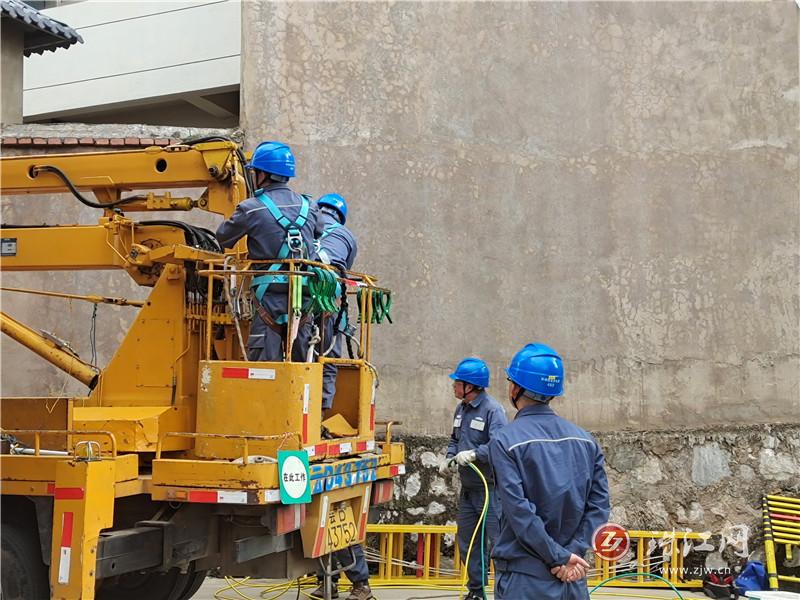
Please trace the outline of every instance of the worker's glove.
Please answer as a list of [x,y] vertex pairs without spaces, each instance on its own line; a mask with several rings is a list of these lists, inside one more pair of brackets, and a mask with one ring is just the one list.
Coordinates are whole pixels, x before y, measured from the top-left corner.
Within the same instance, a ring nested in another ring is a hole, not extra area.
[[446,457],[441,460],[438,469],[440,475],[446,476],[451,469],[454,459],[453,457]]
[[455,457],[455,459],[459,466],[465,466],[470,463],[474,462],[476,459],[476,450],[465,450],[458,453]]

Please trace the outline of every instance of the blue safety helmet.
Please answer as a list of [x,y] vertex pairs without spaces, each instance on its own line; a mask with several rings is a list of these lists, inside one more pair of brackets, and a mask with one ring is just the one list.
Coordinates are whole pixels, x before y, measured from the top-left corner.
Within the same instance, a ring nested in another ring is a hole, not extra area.
[[457,381],[461,381],[483,388],[489,387],[490,377],[489,368],[483,360],[474,357],[470,357],[464,359],[459,363],[454,372],[449,375],[450,378]]
[[561,357],[551,348],[543,344],[527,344],[514,356],[506,372],[510,380],[525,390],[547,396],[559,396],[563,394],[563,363]]
[[256,169],[268,173],[290,178],[295,176],[295,159],[289,146],[281,142],[273,141],[266,141],[259,144],[253,152],[250,163],[246,167],[250,169]]
[[317,201],[318,206],[322,207],[325,206],[332,208],[337,211],[341,218],[341,224],[345,224],[348,212],[348,209],[346,201],[341,195],[332,193],[321,196]]

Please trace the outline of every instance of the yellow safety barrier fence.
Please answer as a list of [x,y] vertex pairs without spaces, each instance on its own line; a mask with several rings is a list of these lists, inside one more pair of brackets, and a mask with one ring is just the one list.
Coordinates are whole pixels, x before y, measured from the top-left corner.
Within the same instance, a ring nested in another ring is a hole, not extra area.
[[800,577],[778,573],[777,549],[782,546],[787,561],[792,560],[794,546],[800,547],[800,499],[790,497],[774,495],[763,496],[762,503],[764,538],[768,581],[771,590],[780,590],[780,581],[800,583]]
[[[465,570],[461,562],[458,545],[454,544],[454,556],[451,568],[443,567],[442,554],[445,536],[455,537],[456,525],[418,525],[368,524],[367,533],[377,535],[377,551],[365,547],[365,554],[369,562],[378,562],[378,574],[370,579],[377,586],[460,586],[463,580]],[[626,573],[639,573],[631,578],[615,580],[614,586],[621,587],[654,588],[668,588],[669,584],[646,575],[650,573],[659,575],[678,589],[702,589],[702,579],[686,577],[687,570],[684,566],[684,559],[693,541],[702,542],[708,538],[701,533],[664,531],[641,531],[633,530],[628,532],[631,542],[632,554],[620,561],[612,561],[596,558],[594,567],[589,574],[589,586],[597,585],[608,578]],[[416,536],[415,557],[405,552],[406,542]]]

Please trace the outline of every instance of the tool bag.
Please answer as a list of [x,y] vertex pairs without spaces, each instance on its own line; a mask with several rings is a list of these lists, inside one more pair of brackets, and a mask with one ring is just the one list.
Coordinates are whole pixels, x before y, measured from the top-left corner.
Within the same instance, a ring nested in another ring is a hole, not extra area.
[[765,567],[761,562],[755,561],[750,561],[745,566],[735,581],[735,585],[740,593],[744,594],[749,591],[759,591],[769,589],[768,584]]
[[711,598],[730,600],[736,600],[740,597],[736,588],[734,580],[734,575],[728,572],[720,571],[710,571],[703,579],[703,591],[705,595]]

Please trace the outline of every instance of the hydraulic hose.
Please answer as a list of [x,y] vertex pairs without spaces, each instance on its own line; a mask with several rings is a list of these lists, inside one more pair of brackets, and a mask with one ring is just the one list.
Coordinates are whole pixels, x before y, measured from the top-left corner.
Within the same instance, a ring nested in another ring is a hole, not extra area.
[[31,170],[31,174],[34,178],[40,173],[53,173],[65,184],[70,191],[80,202],[88,207],[102,209],[112,208],[141,199],[141,196],[132,196],[124,198],[108,203],[98,203],[88,199],[80,193],[65,173],[55,166],[49,165],[33,166]]
[[243,175],[246,187],[248,197],[253,197],[255,194],[252,181],[246,172],[247,161],[241,148],[235,140],[227,136],[213,136],[203,136],[185,139],[183,143],[190,146],[205,142],[222,141],[232,142],[236,144],[236,148],[235,152],[243,171],[242,175]]

